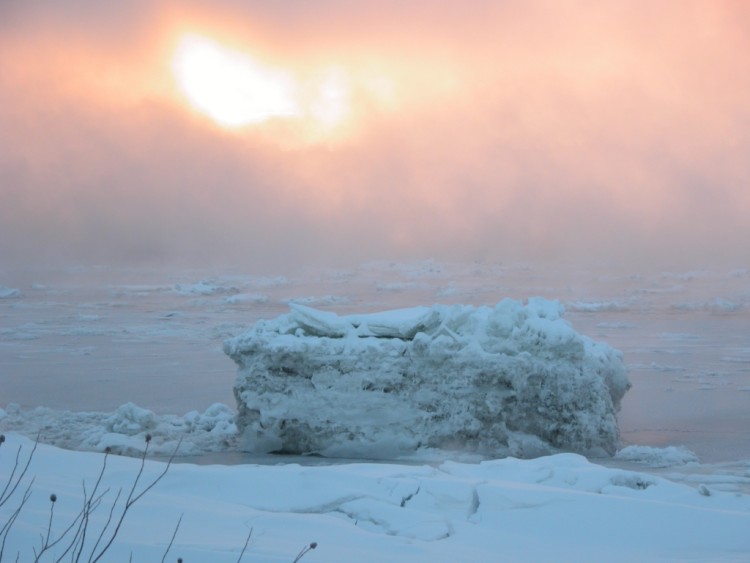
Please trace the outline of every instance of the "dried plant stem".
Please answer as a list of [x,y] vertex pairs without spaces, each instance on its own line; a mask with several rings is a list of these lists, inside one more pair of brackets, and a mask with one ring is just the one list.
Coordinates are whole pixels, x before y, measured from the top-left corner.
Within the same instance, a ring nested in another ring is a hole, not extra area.
[[181,514],[175,527],[174,531],[167,547],[163,555],[161,562],[164,563],[169,552],[173,544],[181,523],[184,514]]
[[246,538],[245,542],[238,559],[236,563],[240,563],[243,556],[246,550],[250,540],[253,532],[253,528],[251,528]]
[[159,482],[167,473],[182,442],[181,438],[170,457],[163,471],[136,495],[136,490],[143,473],[150,440],[150,435],[146,435],[146,446],[141,457],[141,463],[137,474],[121,512],[114,529],[108,539],[99,552],[95,551],[104,535],[110,522],[108,519],[107,524],[100,534],[89,558],[89,563],[97,563],[110,547],[115,539],[130,508]]
[[293,562],[293,563],[297,563],[302,557],[310,551],[316,549],[317,547],[317,542],[313,542],[302,548],[302,549],[296,557]]

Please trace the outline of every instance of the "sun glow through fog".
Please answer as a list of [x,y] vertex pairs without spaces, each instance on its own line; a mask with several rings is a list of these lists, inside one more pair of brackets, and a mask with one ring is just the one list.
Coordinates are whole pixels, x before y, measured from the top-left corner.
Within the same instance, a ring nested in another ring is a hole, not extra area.
[[293,77],[288,73],[262,65],[244,53],[226,48],[208,39],[189,34],[180,42],[173,66],[179,85],[192,105],[221,125],[229,127],[239,127],[263,122],[273,118],[294,117],[300,116],[302,112],[297,96],[298,87]]
[[180,89],[192,107],[210,118],[221,126],[235,129],[279,119],[294,123],[294,129],[309,141],[328,138],[336,132],[340,132],[344,123],[351,120],[353,87],[350,74],[343,68],[332,65],[327,67],[310,69],[303,75],[263,63],[244,52],[226,47],[211,39],[195,34],[183,35],[171,64]]

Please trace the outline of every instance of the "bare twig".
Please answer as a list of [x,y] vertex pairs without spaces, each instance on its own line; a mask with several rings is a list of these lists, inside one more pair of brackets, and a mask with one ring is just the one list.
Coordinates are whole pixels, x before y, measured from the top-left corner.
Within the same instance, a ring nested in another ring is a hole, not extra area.
[[296,557],[293,562],[293,563],[297,563],[306,553],[317,548],[317,542],[313,542],[303,547],[303,548]]
[[[21,465],[21,453],[23,448],[20,444],[17,450],[13,467],[0,494],[0,506],[5,505],[15,494],[22,482],[27,472],[36,451],[37,444],[36,441],[22,468]],[[27,502],[31,495],[31,489],[34,481],[33,477],[21,496],[19,503],[0,530],[0,560],[2,560],[8,535],[23,508]],[[0,448],[5,442],[5,436],[0,433]]]
[[250,540],[253,532],[253,528],[251,528],[246,538],[245,543],[239,556],[237,563],[240,563],[243,556],[246,550]]
[[[91,550],[92,555],[100,543],[104,534],[109,527],[113,519],[114,512],[118,502],[122,494],[122,489],[119,489],[111,505],[107,519],[98,536],[93,548]],[[78,561],[83,550],[84,545],[82,541],[77,559],[75,560]],[[96,505],[92,507],[88,514],[97,507],[99,503],[96,503]],[[109,490],[108,488],[102,495],[106,494]],[[88,523],[88,515],[87,517],[87,525]]]
[[63,540],[77,523],[78,526],[68,545],[60,556],[55,560],[58,563],[72,550],[73,554],[71,560],[75,562],[75,555],[80,546],[83,534],[83,528],[87,525],[88,519],[87,515],[94,511],[100,504],[103,498],[109,491],[109,488],[99,494],[97,498],[90,498],[86,492],[85,483],[83,483],[84,499],[82,508],[70,524],[66,529],[51,546],[51,547]]
[[83,506],[79,512],[66,528],[55,539],[51,540],[52,534],[52,525],[54,513],[54,508],[57,498],[53,493],[50,497],[51,507],[46,537],[42,536],[42,543],[39,553],[34,548],[35,562],[39,561],[42,555],[63,541],[74,528],[76,528],[74,533],[63,553],[57,557],[56,561],[60,562],[72,549],[72,560],[77,561],[85,544],[86,532],[90,515],[100,504],[109,489],[97,494],[106,466],[107,450],[105,454],[105,458],[94,488],[89,494],[86,488],[85,481],[82,485],[84,496]]
[[[79,562],[87,551],[89,563],[99,562],[110,548],[118,534],[129,510],[167,474],[181,445],[180,439],[163,470],[139,491],[139,485],[143,477],[151,436],[147,435],[139,469],[123,503],[119,502],[124,492],[120,488],[109,508],[109,513],[91,548],[86,545],[93,539],[90,527],[92,514],[99,508],[109,493],[109,488],[101,490],[110,450],[106,449],[101,468],[93,488],[89,491],[84,480],[82,484],[83,502],[80,510],[67,527],[56,535],[53,531],[57,498],[55,494],[50,495],[50,509],[46,533],[40,534],[40,548],[33,547],[34,561],[38,562],[44,554],[64,541],[62,554],[55,554],[55,563],[59,563],[68,556],[71,562]],[[0,494],[0,507],[14,497],[25,478],[38,444],[39,435],[26,461],[22,460],[22,445],[18,448],[13,466]],[[16,507],[0,530],[0,561],[2,561],[7,539],[10,531],[30,497],[35,478],[31,478],[25,488]],[[162,558],[164,563],[173,546],[184,514],[178,520]],[[317,543],[313,542],[303,547],[295,559],[296,563],[306,554],[317,547]],[[236,563],[241,562],[251,540],[253,532],[251,527]],[[5,437],[0,434],[0,447],[5,441]],[[20,551],[16,556],[15,562],[20,561]]]
[[171,548],[173,544],[181,523],[182,518],[184,514],[181,514],[179,518],[171,538],[169,543],[164,553],[161,561],[164,563],[165,559]]
[[33,478],[28,485],[18,505],[0,531],[0,561],[2,559],[8,534],[23,508],[31,495],[31,488],[34,480]]
[[[37,447],[39,435],[38,436],[22,470],[18,477],[14,479],[15,474],[19,467],[20,456],[23,446],[19,445],[16,455],[14,466],[8,478],[3,490],[0,494],[0,506],[2,506],[12,497],[20,483],[23,479],[28,469]],[[5,441],[5,436],[0,434],[0,448]]]
[[139,493],[135,492],[144,470],[146,457],[148,452],[148,448],[151,438],[151,434],[146,434],[146,446],[141,457],[141,463],[140,467],[121,512],[114,529],[110,535],[107,541],[99,552],[95,553],[96,549],[104,535],[106,528],[101,532],[99,537],[89,559],[89,563],[96,563],[107,551],[113,543],[130,508],[159,482],[167,473],[174,459],[181,444],[181,438],[169,459],[163,471],[149,484]]
[[54,493],[50,495],[50,511],[46,535],[40,535],[41,539],[41,544],[39,553],[37,553],[34,547],[35,563],[39,561],[41,557],[50,547],[50,538],[52,531],[52,527],[54,515],[54,509],[57,498]]

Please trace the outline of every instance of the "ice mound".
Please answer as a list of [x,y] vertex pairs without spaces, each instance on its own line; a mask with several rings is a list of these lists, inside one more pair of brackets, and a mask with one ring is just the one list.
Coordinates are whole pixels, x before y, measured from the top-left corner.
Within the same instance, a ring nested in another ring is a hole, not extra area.
[[662,448],[658,448],[646,446],[630,445],[618,451],[615,456],[619,460],[631,462],[655,468],[671,467],[691,463],[698,463],[699,459],[695,453],[681,446],[671,446]]
[[234,294],[238,293],[238,289],[233,287],[229,287],[210,281],[200,281],[200,282],[189,284],[176,284],[173,289],[174,292],[181,295],[191,295],[208,296],[220,294]]
[[561,450],[589,453],[615,453],[620,439],[615,414],[629,383],[620,353],[604,343],[595,342],[577,332],[562,318],[563,308],[558,302],[533,297],[526,305],[507,298],[492,308],[461,305],[421,307],[370,314],[342,316],[291,303],[291,312],[272,320],[258,322],[251,330],[225,342],[224,350],[239,366],[234,391],[237,402],[237,423],[242,449],[256,453],[275,452],[370,458],[387,458],[410,454],[422,448],[466,451],[483,455],[531,457]]
[[160,415],[131,403],[125,403],[112,412],[75,412],[54,410],[45,407],[23,410],[19,405],[12,403],[0,410],[0,431],[18,431],[31,438],[36,438],[41,442],[64,448],[79,450],[102,451],[109,447],[113,453],[138,456],[144,451],[146,434],[152,437],[149,448],[152,455],[171,455],[180,441],[179,455],[190,455],[234,449],[237,431],[234,420],[235,414],[228,406],[218,403],[211,405],[202,413],[191,411],[183,416],[173,415]]

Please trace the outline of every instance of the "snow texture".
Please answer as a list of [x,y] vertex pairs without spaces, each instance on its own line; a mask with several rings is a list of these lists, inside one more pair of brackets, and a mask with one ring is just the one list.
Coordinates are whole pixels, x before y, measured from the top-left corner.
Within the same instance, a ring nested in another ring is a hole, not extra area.
[[492,456],[534,457],[561,450],[588,453],[615,453],[619,443],[619,431],[615,414],[629,385],[620,352],[577,333],[562,317],[563,307],[557,302],[534,297],[525,305],[507,298],[494,307],[446,306],[419,307],[369,314],[342,316],[291,303],[291,312],[269,321],[260,321],[249,331],[225,342],[224,350],[239,366],[234,392],[237,400],[237,421],[241,448],[255,453],[277,452],[377,459],[408,455],[420,449],[458,450]]

